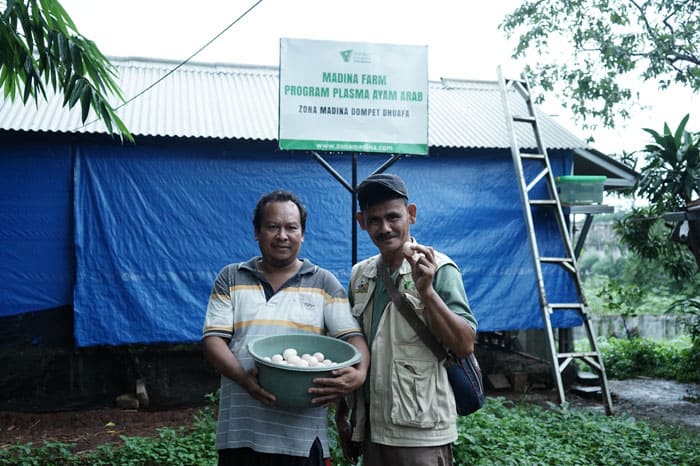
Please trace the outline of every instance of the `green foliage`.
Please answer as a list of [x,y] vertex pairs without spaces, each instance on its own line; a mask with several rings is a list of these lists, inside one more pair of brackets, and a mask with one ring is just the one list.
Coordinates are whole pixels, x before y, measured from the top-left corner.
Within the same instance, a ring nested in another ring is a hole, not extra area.
[[624,327],[628,338],[632,337],[632,332],[629,328],[627,322],[628,317],[637,316],[639,308],[645,297],[645,291],[635,284],[630,284],[623,286],[616,280],[612,280],[605,284],[600,292],[600,296],[603,298],[605,309],[612,314],[620,315],[623,321]]
[[78,464],[70,449],[72,445],[59,442],[46,442],[40,446],[31,442],[24,444],[16,444],[5,447],[0,451],[0,466],[33,466],[56,465],[71,465]]
[[700,54],[696,45],[700,42],[700,18],[697,13],[697,0],[645,0],[633,2],[622,0],[582,0],[561,2],[557,0],[526,0],[513,12],[505,18],[501,26],[508,37],[519,36],[513,58],[524,58],[530,53],[538,55],[538,61],[529,71],[531,81],[546,91],[555,91],[564,105],[572,110],[587,126],[592,127],[591,120],[601,121],[605,127],[614,127],[616,118],[629,118],[627,103],[637,94],[625,82],[656,81],[660,88],[667,88],[673,83],[687,86],[696,91],[700,90]]
[[625,416],[611,417],[585,410],[577,410],[552,406],[548,409],[525,404],[515,405],[501,398],[489,398],[481,410],[458,421],[459,437],[453,448],[456,465],[540,465],[545,466],[570,465],[655,465],[696,464],[700,459],[700,449],[697,445],[697,436],[675,430],[654,429],[648,425]]
[[[626,464],[662,466],[696,464],[700,459],[697,434],[675,428],[654,427],[626,416],[612,417],[586,410],[576,410],[551,405],[547,408],[526,404],[515,404],[500,397],[487,399],[483,408],[470,416],[458,418],[458,438],[453,447],[454,464],[478,466],[524,466],[619,465]],[[333,456],[333,465],[350,466],[339,456]]]
[[210,424],[199,425],[191,431],[181,428],[176,429],[166,428],[159,429],[158,437],[122,437],[123,445],[118,446],[107,444],[99,446],[96,450],[81,454],[73,454],[72,445],[54,442],[48,442],[41,445],[28,444],[11,445],[0,452],[0,465],[27,466],[39,465],[76,466],[144,466],[177,465],[183,466],[212,465],[216,464],[215,431]]
[[649,200],[653,204],[664,210],[674,210],[685,207],[700,191],[700,134],[694,134],[685,130],[690,115],[685,115],[675,132],[671,131],[668,124],[664,124],[664,129],[662,134],[648,128],[643,129],[653,137],[654,142],[646,146],[644,150],[647,162],[641,170],[642,176],[637,191],[638,195]]
[[164,428],[159,430],[159,436],[155,438],[133,437],[123,437],[123,446],[102,445],[94,451],[80,455],[70,453],[71,444],[49,443],[35,447],[31,443],[22,445],[12,445],[0,453],[0,465],[26,466],[35,465],[115,466],[136,466],[179,465],[183,466],[212,465],[216,464],[216,451],[214,447],[215,434],[213,430],[186,432],[183,428],[177,429]]
[[625,264],[626,264],[625,260],[616,260],[610,256],[604,257],[589,255],[578,261],[579,269],[584,280],[598,276],[613,277],[620,277],[624,272]]
[[700,300],[696,298],[685,298],[674,301],[669,308],[668,312],[671,313],[680,314],[683,318],[685,328],[689,331],[694,345],[699,355],[700,355]]
[[[670,427],[654,427],[626,416],[611,417],[588,410],[575,410],[551,405],[548,409],[527,404],[516,405],[502,398],[488,398],[483,408],[471,416],[457,419],[459,436],[453,448],[456,465],[536,465],[549,466],[634,464],[659,466],[700,464],[700,450],[697,433]],[[199,420],[191,431],[180,429],[162,429],[156,438],[125,437],[123,446],[105,445],[92,452],[81,454],[72,454],[70,444],[52,443],[39,446],[30,444],[10,446],[0,451],[0,465],[27,466],[34,465],[117,466],[216,465],[214,418],[211,409],[205,408],[198,416]],[[331,431],[331,452],[334,466],[349,466],[344,461]]]
[[67,444],[59,442],[46,442],[41,445],[31,443],[10,445],[0,450],[0,466],[125,466],[211,466],[216,464],[217,456],[215,444],[216,419],[214,409],[217,395],[209,394],[205,397],[211,402],[195,415],[192,428],[159,428],[157,437],[121,437],[122,445],[105,444],[90,452],[74,453],[74,444]]
[[[615,275],[594,274],[585,279],[583,285],[591,313],[605,315],[617,315],[619,312],[618,308],[624,305],[628,306],[628,315],[659,315],[667,312],[675,301],[697,295],[698,284],[691,281],[685,284],[675,283],[666,276],[657,277],[653,272],[653,267],[649,267],[649,272],[635,274],[626,269],[629,265],[624,259],[617,262],[625,264],[625,271]],[[618,286],[622,288],[629,287],[639,289],[637,283],[645,285],[640,289],[639,302],[632,291],[630,298],[624,298],[625,292],[623,291],[621,296],[615,294],[613,290]],[[636,302],[633,308],[629,307],[630,299]],[[637,258],[636,262],[640,262]]]
[[19,94],[25,104],[31,99],[46,98],[45,85],[50,84],[54,91],[59,90],[64,96],[64,106],[71,108],[80,103],[83,124],[87,119],[91,108],[104,123],[111,134],[115,128],[120,135],[133,143],[133,138],[106,97],[110,94],[124,101],[115,79],[117,72],[93,42],[81,35],[70,17],[57,0],[9,0],[0,15],[0,83],[5,97],[13,101]]
[[[647,297],[642,305],[658,296],[671,296],[669,303],[681,296],[700,296],[700,277],[696,272],[697,266],[692,255],[685,245],[668,240],[672,230],[660,219],[661,215],[649,208],[635,208],[626,212],[622,211],[612,216],[596,216],[594,226],[586,241],[586,246],[578,262],[579,269],[589,300],[595,296],[606,282],[613,279],[622,285],[631,284],[644,284],[643,288],[648,291]],[[666,308],[656,308],[655,314],[663,312]],[[594,311],[603,313],[601,306],[596,306]]]
[[664,223],[663,215],[668,212],[683,210],[692,199],[700,193],[700,134],[689,133],[685,128],[690,116],[686,115],[675,131],[671,131],[668,124],[664,124],[663,134],[650,129],[644,129],[653,137],[654,142],[647,145],[644,150],[646,162],[640,170],[641,178],[636,189],[637,195],[649,201],[650,205],[643,208],[632,209],[623,219],[615,224],[615,229],[622,241],[636,254],[643,259],[656,261],[676,280],[686,279],[697,273],[696,261],[686,245],[670,240],[671,229]]
[[638,377],[662,378],[676,380],[683,382],[700,382],[700,349],[681,339],[673,341],[656,341],[644,338],[621,339],[615,338],[602,339],[599,345],[608,377],[615,379],[624,379]]
[[123,445],[117,448],[103,446],[93,453],[84,455],[81,459],[81,465],[147,465],[213,465],[216,461],[216,451],[214,446],[215,434],[213,430],[188,432],[182,428],[174,429],[164,428],[159,430],[159,434],[157,438],[139,437],[122,437]]
[[601,294],[606,303],[606,310],[613,314],[617,314],[623,316],[633,316],[637,315],[637,311],[646,294],[639,286],[635,284],[621,285],[619,281],[611,280],[601,289]]
[[614,227],[620,239],[631,251],[642,259],[656,263],[675,280],[685,280],[697,273],[697,266],[691,253],[685,245],[670,240],[671,229],[666,226],[663,220],[664,209],[655,205],[632,209],[623,220],[616,223]]
[[331,457],[331,463],[334,465],[350,465],[345,459],[340,444],[337,430],[335,422],[335,406],[330,406],[328,414],[328,422],[329,442]]

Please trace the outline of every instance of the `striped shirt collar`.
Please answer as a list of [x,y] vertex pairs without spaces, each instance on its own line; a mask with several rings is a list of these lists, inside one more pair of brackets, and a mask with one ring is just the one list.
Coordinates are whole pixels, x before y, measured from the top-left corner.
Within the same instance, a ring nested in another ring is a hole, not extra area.
[[[259,270],[257,267],[257,262],[261,260],[263,256],[256,256],[245,262],[240,264],[240,268],[245,269],[257,274],[261,272]],[[302,262],[302,266],[297,273],[299,275],[304,275],[313,273],[316,267],[312,262],[307,259],[299,258]]]

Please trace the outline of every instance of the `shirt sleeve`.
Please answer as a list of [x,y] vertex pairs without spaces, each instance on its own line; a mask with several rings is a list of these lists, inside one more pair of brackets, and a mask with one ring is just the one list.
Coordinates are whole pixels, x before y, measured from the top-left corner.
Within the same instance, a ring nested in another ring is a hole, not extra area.
[[465,319],[472,327],[476,332],[477,326],[477,321],[471,309],[464,287],[461,274],[457,268],[451,264],[446,264],[437,270],[434,280],[434,286],[436,291],[446,304],[451,311]]
[[219,272],[214,282],[209,298],[206,312],[202,339],[211,336],[219,336],[227,339],[231,339],[233,332],[233,313],[232,302],[230,293],[231,283],[231,272],[229,265]]

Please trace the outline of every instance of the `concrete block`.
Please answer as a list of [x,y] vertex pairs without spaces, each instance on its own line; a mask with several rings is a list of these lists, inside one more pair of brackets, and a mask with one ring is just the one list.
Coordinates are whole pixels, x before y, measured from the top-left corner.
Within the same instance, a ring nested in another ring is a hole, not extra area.
[[514,372],[511,377],[512,377],[513,391],[520,393],[525,393],[528,388],[528,374],[525,372]]
[[495,374],[486,374],[486,378],[489,384],[492,388],[497,390],[502,389],[510,389],[511,385],[503,374],[499,373]]
[[136,381],[136,396],[138,400],[139,406],[144,408],[149,406],[150,400],[149,402],[149,397],[147,392],[144,379],[141,378]]
[[121,409],[139,409],[139,402],[135,394],[127,393],[120,395],[116,398],[116,405]]

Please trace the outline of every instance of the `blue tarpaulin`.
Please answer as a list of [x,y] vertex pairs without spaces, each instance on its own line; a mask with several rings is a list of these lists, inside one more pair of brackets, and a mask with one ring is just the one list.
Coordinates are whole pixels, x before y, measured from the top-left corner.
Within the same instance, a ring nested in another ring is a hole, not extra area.
[[72,190],[71,157],[68,145],[48,145],[44,143],[16,143],[3,142],[0,156],[0,316],[10,315],[63,306],[71,303],[74,271],[73,231],[71,209]]
[[[75,314],[75,337],[79,346],[199,341],[210,286],[218,270],[228,263],[244,260],[259,253],[252,230],[252,211],[259,196],[278,187],[296,192],[308,207],[309,215],[301,256],[333,271],[344,285],[349,281],[352,239],[352,199],[350,193],[309,154],[277,151],[273,143],[159,143],[125,146],[84,143],[47,148],[42,146],[27,156],[25,143],[0,157],[0,168],[18,180],[3,184],[0,217],[12,220],[4,223],[0,245],[1,287],[0,316],[71,303]],[[411,230],[418,241],[447,253],[460,265],[469,299],[479,322],[479,332],[542,328],[534,271],[510,151],[432,149],[428,157],[403,158],[388,170],[402,176],[408,185],[411,201],[417,203],[417,221]],[[568,275],[558,269],[545,271],[550,301],[576,301],[575,287]],[[540,211],[537,221],[544,255],[561,254],[561,240],[556,222]],[[358,156],[358,182],[387,160],[383,155]],[[349,182],[352,174],[352,157],[347,154],[323,156]],[[571,155],[551,151],[554,174],[569,173]],[[377,253],[365,232],[357,228],[359,259]],[[555,327],[579,326],[581,322],[572,311],[554,319]],[[38,216],[17,214],[35,208]]]

